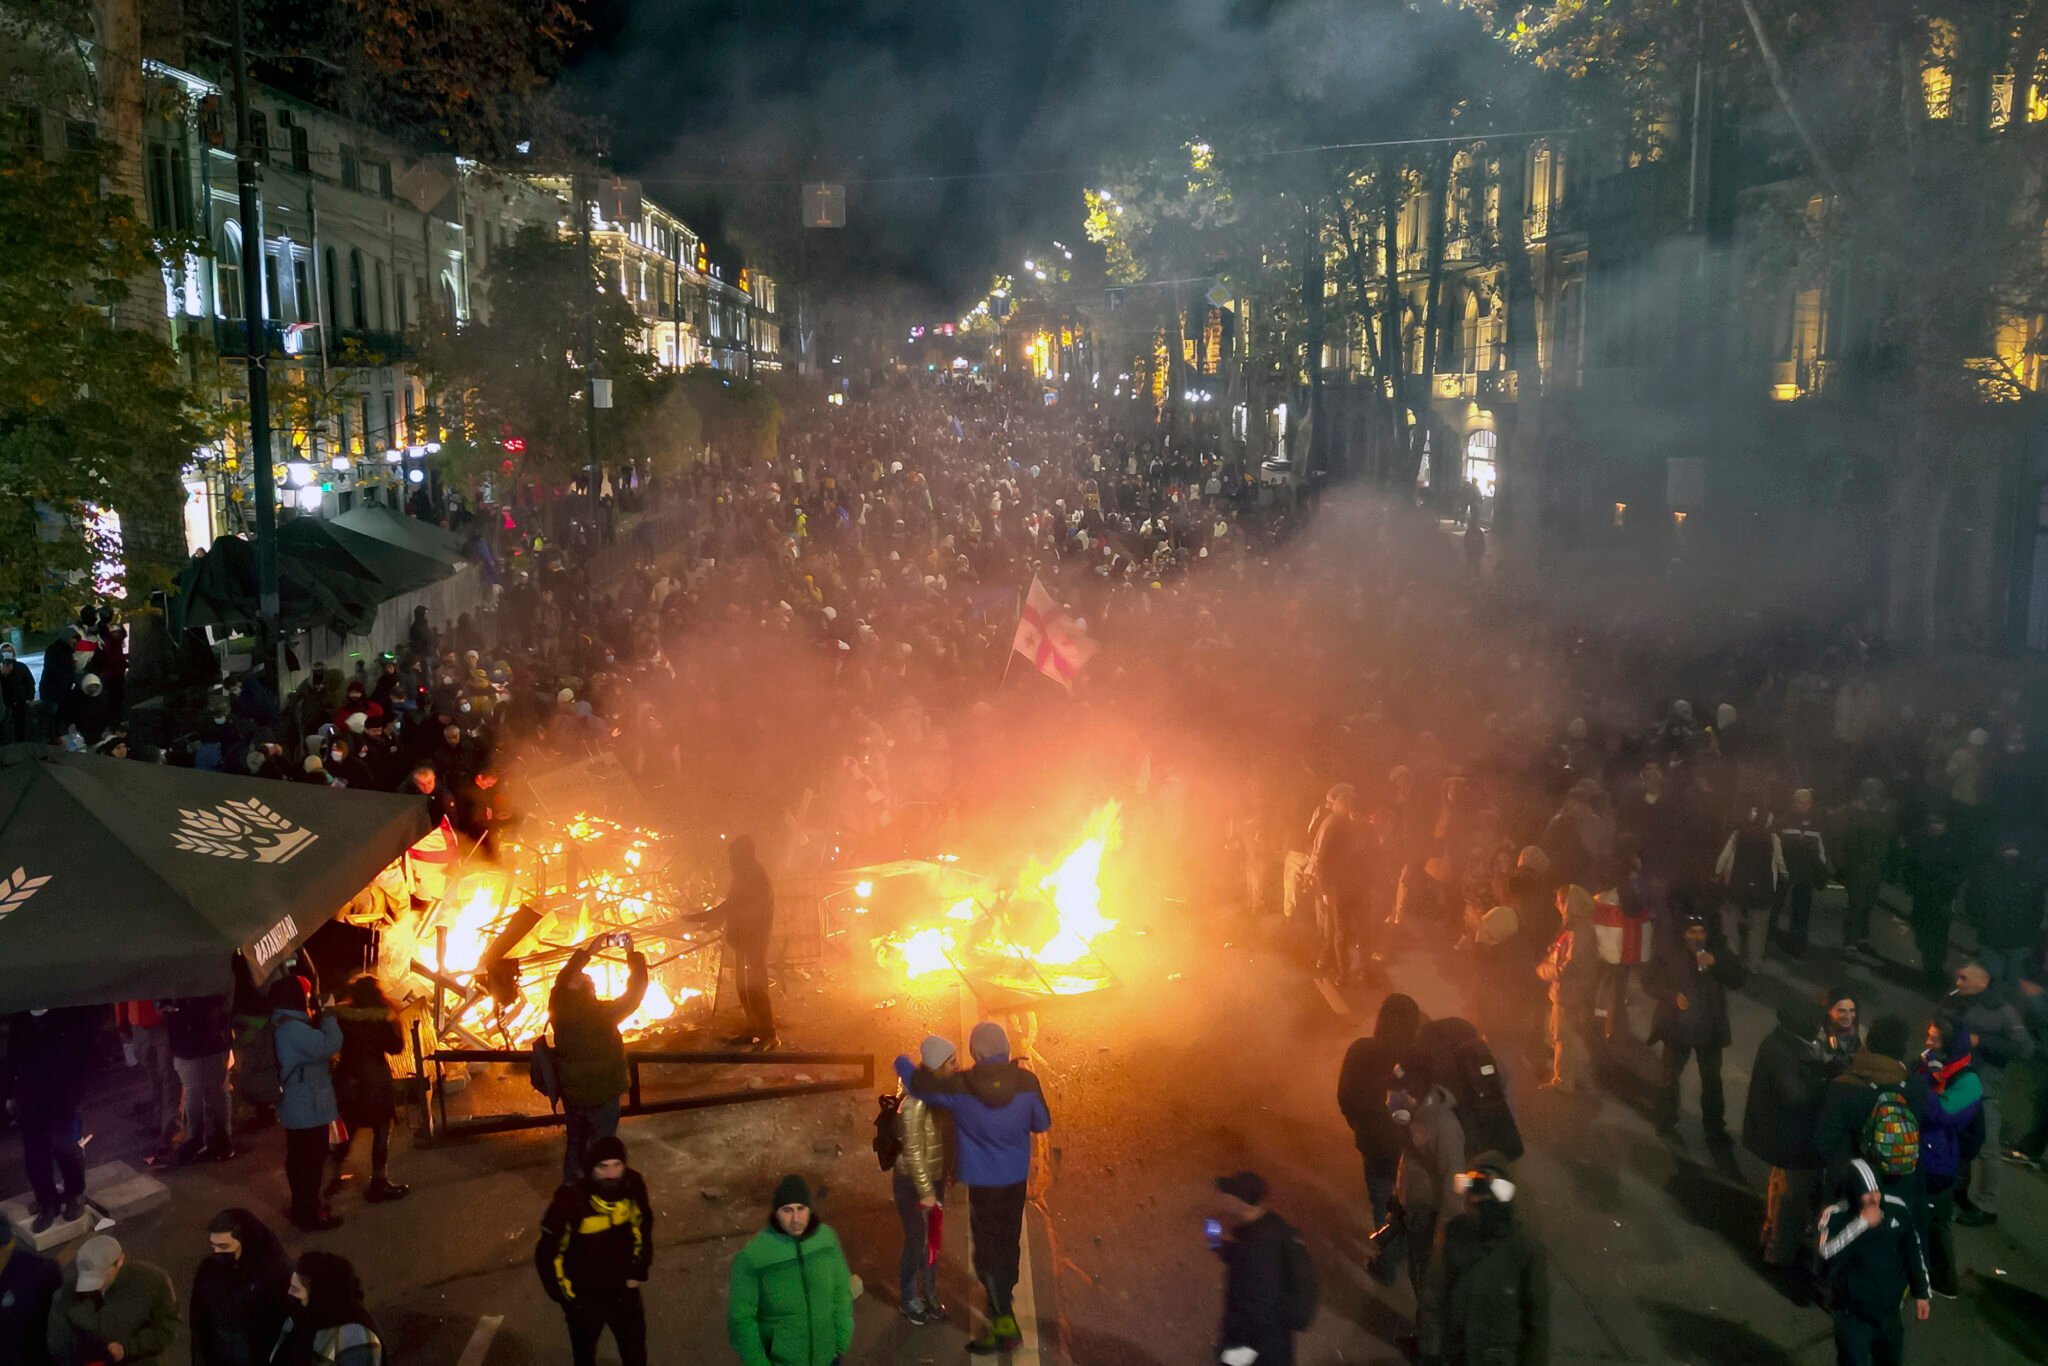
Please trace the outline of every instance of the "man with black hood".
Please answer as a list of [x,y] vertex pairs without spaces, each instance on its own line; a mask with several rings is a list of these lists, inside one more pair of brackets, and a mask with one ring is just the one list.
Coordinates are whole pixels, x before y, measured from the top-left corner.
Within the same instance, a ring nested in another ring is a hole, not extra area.
[[35,682],[27,666],[18,660],[12,645],[0,645],[0,742],[22,743],[28,741],[30,720],[35,710]]
[[563,1309],[575,1366],[594,1366],[602,1333],[610,1329],[623,1366],[646,1366],[646,1318],[639,1291],[649,1276],[654,1248],[654,1215],[642,1176],[627,1165],[625,1145],[613,1134],[591,1142],[582,1175],[558,1188],[541,1222],[533,1260],[545,1293]]
[[772,1050],[778,1043],[768,986],[768,957],[773,927],[774,897],[770,877],[758,857],[752,836],[741,834],[729,843],[729,861],[732,875],[725,899],[706,913],[706,917],[723,923],[728,952],[732,959],[736,991],[746,1018],[746,1030],[726,1042]]
[[968,1187],[973,1271],[989,1299],[989,1321],[969,1347],[978,1356],[1013,1350],[1022,1340],[1011,1299],[1019,1276],[1023,1216],[1031,1167],[1033,1135],[1050,1131],[1050,1115],[1037,1077],[1011,1059],[1009,1039],[1002,1026],[990,1020],[976,1024],[969,1038],[972,1068],[941,1077],[917,1069],[907,1054],[898,1056],[894,1067],[909,1093],[953,1114],[956,1128],[959,1180]]
[[1296,1335],[1314,1309],[1316,1290],[1312,1268],[1297,1230],[1267,1207],[1268,1185],[1255,1171],[1241,1171],[1215,1179],[1222,1216],[1211,1242],[1225,1269],[1224,1304],[1217,1360],[1227,1366],[1240,1362],[1266,1366],[1293,1366]]
[[1516,1184],[1510,1179],[1508,1162],[1500,1153],[1485,1153],[1453,1182],[1464,1198],[1464,1210],[1448,1221],[1431,1274],[1431,1290],[1422,1300],[1420,1358],[1424,1366],[1548,1366],[1550,1309],[1546,1257],[1542,1247],[1513,1219]]
[[1818,1241],[1819,1254],[1826,1268],[1829,1306],[1833,1317],[1838,1366],[1896,1366],[1904,1360],[1904,1330],[1899,1306],[1910,1289],[1917,1319],[1924,1321],[1930,1317],[1931,1297],[1929,1273],[1914,1214],[1902,1197],[1883,1192],[1871,1164],[1859,1158],[1852,1160],[1839,1183],[1840,1198],[1821,1213]]
[[1829,1076],[1820,1041],[1825,1019],[1819,1003],[1796,995],[1779,1005],[1777,1028],[1760,1042],[1751,1069],[1742,1130],[1743,1147],[1771,1166],[1761,1240],[1763,1262],[1773,1275],[1785,1278],[1792,1293],[1803,1296],[1804,1286],[1799,1284],[1821,1191],[1821,1159],[1815,1132]]
[[1371,1214],[1370,1231],[1385,1225],[1405,1140],[1405,1130],[1390,1117],[1385,1098],[1395,1087],[1395,1071],[1412,1050],[1421,1022],[1420,1008],[1411,997],[1398,993],[1387,996],[1380,1005],[1373,1034],[1352,1042],[1344,1057],[1337,1089],[1338,1106],[1353,1132],[1355,1145],[1362,1157]]

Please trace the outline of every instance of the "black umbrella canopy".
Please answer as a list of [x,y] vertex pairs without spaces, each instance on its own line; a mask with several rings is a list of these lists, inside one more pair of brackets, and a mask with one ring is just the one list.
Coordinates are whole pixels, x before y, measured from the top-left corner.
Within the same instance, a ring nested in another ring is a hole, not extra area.
[[259,780],[27,746],[0,748],[0,1012],[229,992],[231,956],[242,951],[258,981],[429,829],[425,803],[413,797]]

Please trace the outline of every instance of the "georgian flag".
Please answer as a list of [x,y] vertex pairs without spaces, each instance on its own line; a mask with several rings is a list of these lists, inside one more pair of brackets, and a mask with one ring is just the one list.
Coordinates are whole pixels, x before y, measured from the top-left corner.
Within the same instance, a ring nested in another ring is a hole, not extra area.
[[1060,683],[1071,692],[1074,678],[1098,649],[1034,576],[1023,606],[1012,647],[1014,653],[1022,654],[1040,672]]

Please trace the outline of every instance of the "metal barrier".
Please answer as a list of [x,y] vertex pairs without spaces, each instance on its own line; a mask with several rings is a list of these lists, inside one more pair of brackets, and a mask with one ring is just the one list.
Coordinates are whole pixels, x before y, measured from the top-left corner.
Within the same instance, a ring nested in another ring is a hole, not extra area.
[[[874,1084],[874,1060],[871,1054],[781,1051],[766,1053],[750,1051],[639,1051],[627,1049],[629,1089],[620,1113],[623,1118],[844,1091],[870,1089]],[[547,1128],[566,1124],[566,1115],[557,1108],[543,1114],[513,1114],[452,1121],[448,1118],[442,1067],[449,1064],[492,1063],[527,1064],[531,1058],[530,1050],[442,1049],[425,1053],[417,1020],[412,1027],[412,1049],[417,1075],[428,1078],[427,1066],[433,1067],[424,1099],[428,1141]],[[690,1066],[858,1067],[857,1076],[645,1101],[642,1096],[641,1069],[648,1066]]]

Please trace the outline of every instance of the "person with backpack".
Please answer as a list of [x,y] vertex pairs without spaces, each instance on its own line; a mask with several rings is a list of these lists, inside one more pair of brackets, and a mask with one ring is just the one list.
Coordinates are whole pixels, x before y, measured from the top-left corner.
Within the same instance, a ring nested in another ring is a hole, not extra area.
[[1902,1197],[1885,1192],[1871,1162],[1853,1158],[1839,1182],[1840,1197],[1821,1213],[1817,1246],[1826,1274],[1838,1366],[1898,1366],[1903,1360],[1904,1330],[1900,1315],[1901,1302],[1910,1290],[1920,1322],[1930,1318],[1930,1283],[1922,1245],[1912,1210]]
[[1445,1225],[1441,1247],[1431,1270],[1431,1288],[1421,1326],[1420,1359],[1422,1366],[1548,1366],[1550,1309],[1546,1256],[1541,1245],[1513,1219],[1516,1184],[1510,1179],[1508,1158],[1499,1153],[1484,1153],[1453,1183],[1462,1191],[1465,1208]]
[[643,1177],[628,1166],[625,1144],[613,1134],[596,1138],[587,1149],[585,1173],[558,1188],[542,1218],[534,1253],[535,1267],[546,1295],[560,1306],[566,1319],[574,1366],[594,1366],[601,1336],[610,1329],[623,1366],[646,1366],[646,1321],[640,1290],[650,1274],[654,1245],[654,1216]]
[[1917,1208],[1921,1200],[1918,1178],[1918,1125],[1904,1091],[1909,1030],[1904,1018],[1887,1014],[1872,1021],[1861,1050],[1843,1072],[1831,1080],[1823,1092],[1815,1130],[1815,1144],[1823,1164],[1824,1180],[1829,1188],[1839,1188],[1852,1161],[1867,1159],[1888,1193],[1901,1196]]
[[[900,1083],[896,1097],[885,1097],[877,1122],[877,1154],[892,1173],[892,1191],[904,1237],[899,1262],[900,1311],[917,1327],[945,1320],[936,1285],[938,1241],[946,1189],[953,1172],[951,1116],[915,1096],[907,1083]],[[935,1035],[923,1039],[919,1051],[919,1070],[934,1082],[956,1070],[956,1052],[950,1041]]]
[[278,1116],[286,1137],[285,1172],[291,1196],[289,1217],[296,1226],[309,1232],[328,1231],[341,1225],[322,1199],[322,1176],[328,1160],[331,1131],[339,1117],[329,1064],[342,1048],[341,1024],[332,1012],[321,1013],[310,1000],[304,979],[287,975],[271,985],[269,996],[272,1007],[271,1024],[281,1082]]
[[1777,1027],[1760,1042],[1751,1068],[1742,1129],[1742,1146],[1770,1166],[1760,1244],[1765,1268],[1795,1299],[1803,1301],[1807,1292],[1804,1266],[1809,1257],[1810,1236],[1820,1203],[1822,1162],[1816,1138],[1816,1127],[1828,1077],[1821,1041],[1825,1016],[1818,1002],[1796,995],[1780,1003]]
[[1426,1059],[1427,1072],[1451,1092],[1468,1149],[1500,1151],[1512,1161],[1523,1155],[1523,1143],[1507,1097],[1502,1072],[1488,1042],[1472,1022],[1461,1017],[1449,1016],[1428,1021],[1418,1032],[1412,1054]]
[[1694,916],[1686,922],[1680,942],[1659,953],[1648,975],[1650,988],[1657,1001],[1649,1043],[1663,1046],[1663,1085],[1656,1132],[1669,1135],[1678,1122],[1680,1084],[1688,1061],[1695,1063],[1699,1077],[1702,1126],[1709,1143],[1726,1143],[1725,1103],[1721,1070],[1722,1055],[1731,1038],[1727,991],[1742,985],[1747,973],[1741,960],[1711,932],[1704,917]]
[[[630,1073],[619,1025],[639,1007],[649,983],[647,959],[632,945],[628,932],[603,935],[577,949],[559,972],[549,995],[549,1019],[554,1041],[542,1054],[552,1059],[554,1095],[565,1111],[566,1138],[563,1168],[563,1184],[574,1182],[584,1175],[586,1151],[595,1140],[616,1134],[620,1113],[620,1099],[630,1086]],[[608,945],[626,947],[630,974],[625,991],[615,999],[600,999],[585,969],[597,948]]]
[[1222,1217],[1210,1226],[1211,1246],[1225,1268],[1223,1310],[1217,1359],[1225,1366],[1293,1366],[1296,1334],[1307,1329],[1316,1313],[1317,1289],[1312,1266],[1298,1231],[1267,1206],[1268,1185],[1257,1172],[1241,1171],[1215,1179]]
[[1406,1132],[1390,1116],[1385,1103],[1401,1061],[1411,1052],[1421,1025],[1421,1010],[1412,997],[1394,992],[1381,1001],[1372,1035],[1354,1041],[1348,1048],[1342,1064],[1337,1091],[1338,1106],[1353,1133],[1355,1147],[1362,1157],[1371,1218],[1368,1232],[1386,1225]]
[[1938,1017],[1928,1025],[1926,1048],[1907,1079],[1907,1093],[1921,1134],[1920,1167],[1927,1201],[1926,1244],[1932,1288],[1943,1298],[1957,1298],[1957,1280],[1952,1221],[1955,1214],[1958,1188],[1984,1144],[1983,1085],[1973,1065],[1970,1036],[1950,1019]]
[[1051,1120],[1038,1077],[1011,1059],[1007,1032],[994,1021],[983,1021],[973,1028],[969,1041],[973,1067],[941,1078],[917,1070],[906,1055],[895,1059],[895,1070],[911,1094],[953,1114],[959,1142],[959,1177],[968,1189],[973,1271],[988,1298],[988,1321],[970,1344],[970,1353],[983,1356],[1012,1351],[1023,1341],[1011,1300],[1020,1274],[1022,1227],[1032,1160],[1033,1135],[1050,1131]]

